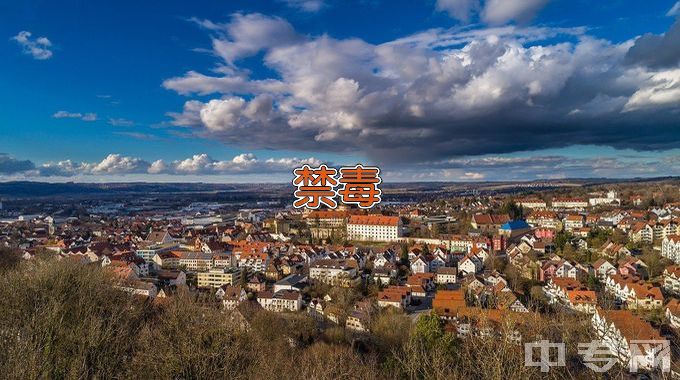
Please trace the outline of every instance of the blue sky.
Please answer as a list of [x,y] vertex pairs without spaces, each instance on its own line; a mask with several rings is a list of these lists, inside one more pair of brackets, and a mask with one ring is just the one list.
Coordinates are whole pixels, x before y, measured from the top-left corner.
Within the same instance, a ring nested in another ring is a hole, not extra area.
[[150,1],[34,1],[0,2],[0,103],[0,180],[83,181],[204,181],[215,182],[288,181],[292,168],[303,163],[349,164],[359,162],[381,165],[388,180],[443,180],[447,181],[680,175],[680,27],[676,23],[680,8],[674,1],[448,0],[416,1],[382,1],[282,0],[278,1],[164,1],[162,6]]

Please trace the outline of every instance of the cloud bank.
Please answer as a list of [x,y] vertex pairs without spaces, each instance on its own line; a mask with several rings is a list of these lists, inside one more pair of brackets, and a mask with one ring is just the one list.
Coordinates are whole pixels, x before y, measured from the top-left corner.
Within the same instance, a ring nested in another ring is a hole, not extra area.
[[272,158],[261,160],[251,153],[246,153],[238,155],[229,160],[216,160],[205,154],[198,154],[182,160],[167,161],[161,160],[150,162],[140,158],[113,154],[109,154],[102,160],[98,162],[74,162],[70,160],[66,160],[38,165],[29,160],[18,160],[6,154],[0,153],[0,176],[19,175],[26,177],[46,177],[105,176],[134,174],[199,175],[265,174],[280,173],[291,173],[294,168],[307,164],[314,166],[321,165],[321,160],[311,157],[305,159],[291,158]]
[[[561,154],[528,154],[523,156],[495,155],[437,160],[395,166],[391,165],[381,167],[383,179],[387,181],[453,181],[520,180],[602,177],[612,178],[680,176],[680,153],[677,149],[661,156],[651,155],[639,155],[629,151],[624,152],[610,151],[601,157],[577,158]],[[209,180],[221,176],[253,175],[274,182],[290,182],[293,169],[306,164],[314,167],[324,163],[336,167],[351,164],[327,162],[311,157],[305,159],[291,158],[276,158],[260,159],[251,153],[240,154],[229,160],[216,160],[205,154],[197,154],[183,159],[170,161],[160,160],[151,161],[136,157],[110,154],[100,161],[92,162],[76,162],[69,160],[36,164],[29,160],[20,160],[0,152],[0,180],[27,179],[73,178],[87,180],[104,180],[134,176],[141,177],[151,180],[168,176]]]
[[[483,28],[458,27],[450,29],[433,29],[377,45],[355,38],[337,39],[327,35],[311,36],[300,34],[283,18],[239,13],[223,24],[207,20],[194,20],[210,33],[217,66],[210,74],[192,70],[164,81],[163,86],[189,98],[181,110],[168,113],[171,125],[189,128],[193,134],[248,149],[277,149],[358,153],[377,163],[425,162],[470,155],[498,154],[579,145],[605,145],[619,149],[666,150],[679,146],[680,72],[677,62],[677,23],[664,35],[649,35],[619,43],[591,37],[584,28],[521,27],[512,25]],[[545,1],[530,1],[520,8],[513,2],[486,1],[479,11],[489,22],[515,20],[536,11]],[[257,61],[273,75],[254,78],[243,60]],[[462,5],[475,2],[451,1],[452,13],[467,11]],[[656,54],[659,45],[666,48],[666,55]]]

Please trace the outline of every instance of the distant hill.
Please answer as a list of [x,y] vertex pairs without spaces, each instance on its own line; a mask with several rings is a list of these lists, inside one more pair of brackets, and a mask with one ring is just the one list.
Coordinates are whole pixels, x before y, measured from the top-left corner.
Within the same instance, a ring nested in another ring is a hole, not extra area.
[[[0,196],[14,198],[85,195],[97,196],[102,195],[204,193],[233,192],[245,192],[279,194],[292,194],[290,183],[215,184],[211,183],[146,183],[142,182],[120,183],[52,183],[25,181],[0,182]],[[623,183],[644,183],[670,181],[679,181],[680,177],[660,177],[654,178],[613,179],[602,178],[517,181],[452,182],[384,182],[381,186],[386,194],[395,193],[422,193],[457,192],[473,190],[481,190],[505,192],[510,191],[524,191],[533,189],[584,186]]]
[[211,192],[220,191],[233,191],[237,190],[236,186],[224,184],[180,183],[63,183],[48,183],[38,182],[23,181],[19,182],[0,182],[0,195],[10,197],[38,197],[60,195],[108,194],[155,193]]

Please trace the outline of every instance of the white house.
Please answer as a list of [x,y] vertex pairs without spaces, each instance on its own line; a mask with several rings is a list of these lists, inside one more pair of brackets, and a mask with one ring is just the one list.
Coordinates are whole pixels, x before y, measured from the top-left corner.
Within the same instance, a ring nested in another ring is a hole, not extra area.
[[661,255],[677,263],[680,263],[680,235],[669,235],[664,238],[662,242]]
[[676,265],[672,265],[667,267],[666,267],[663,273],[663,287],[666,292],[676,295],[680,295],[680,266]]
[[257,302],[266,310],[275,312],[294,311],[300,311],[302,304],[302,296],[300,292],[288,290],[282,290],[276,293],[269,291],[261,292],[257,294]]
[[470,256],[465,256],[458,264],[458,271],[462,276],[466,276],[470,274],[474,274],[478,272],[479,268],[479,264],[477,264],[478,261]]

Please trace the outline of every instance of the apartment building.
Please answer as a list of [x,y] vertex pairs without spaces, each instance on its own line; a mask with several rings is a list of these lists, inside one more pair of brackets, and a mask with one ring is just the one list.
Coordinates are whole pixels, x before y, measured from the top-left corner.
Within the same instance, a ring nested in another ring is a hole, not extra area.
[[277,292],[266,291],[258,293],[257,298],[257,302],[266,310],[274,312],[297,311],[301,311],[302,301],[302,297],[301,292],[289,290],[281,290]]
[[357,277],[358,263],[352,259],[322,259],[314,262],[309,269],[309,275],[310,279],[332,285],[345,286],[347,287],[352,285],[358,278]]
[[402,223],[400,217],[394,216],[372,215],[355,215],[350,217],[347,223],[347,237],[349,240],[364,241],[396,241],[401,237],[402,227]]
[[581,198],[554,198],[552,201],[552,207],[558,209],[584,209],[588,207],[590,203],[586,200]]
[[197,287],[206,288],[210,287],[215,288],[225,285],[232,285],[239,284],[242,276],[243,270],[239,268],[217,268],[202,272],[197,272]]

